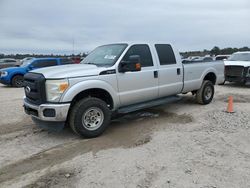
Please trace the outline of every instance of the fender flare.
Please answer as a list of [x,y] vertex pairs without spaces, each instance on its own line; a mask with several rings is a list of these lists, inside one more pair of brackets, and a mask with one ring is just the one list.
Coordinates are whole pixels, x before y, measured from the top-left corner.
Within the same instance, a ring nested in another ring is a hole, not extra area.
[[11,82],[13,78],[14,77],[18,75],[20,75],[24,76],[26,74],[20,71],[15,71],[17,72],[11,72],[11,73],[8,77],[9,81]]
[[70,102],[80,93],[86,90],[91,89],[102,89],[108,92],[112,98],[114,106],[112,107],[115,109],[119,106],[120,102],[119,97],[117,94],[118,92],[114,90],[112,86],[108,83],[104,81],[100,80],[86,80],[78,83],[67,89],[65,93],[62,96],[60,100],[60,102]]
[[201,81],[200,86],[201,86],[203,82],[205,77],[210,73],[213,73],[214,74],[216,78],[216,82],[215,83],[217,82],[217,70],[215,68],[211,67],[210,67],[204,71],[201,77]]

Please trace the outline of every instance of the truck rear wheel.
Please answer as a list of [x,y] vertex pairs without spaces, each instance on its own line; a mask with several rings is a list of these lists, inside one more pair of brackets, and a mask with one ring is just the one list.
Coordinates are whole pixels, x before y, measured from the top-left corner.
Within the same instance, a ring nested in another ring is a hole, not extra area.
[[102,134],[110,123],[111,115],[111,114],[110,110],[105,102],[100,99],[92,97],[88,97],[90,98],[85,98],[76,103],[73,107],[70,113],[69,122],[69,124],[73,131],[79,135],[84,137],[91,138],[96,137]]
[[206,81],[203,81],[201,88],[197,91],[196,95],[196,99],[199,104],[204,104],[204,105],[208,104],[212,101],[214,94],[214,86],[212,82],[208,80],[204,80]]
[[23,85],[24,77],[21,75],[17,75],[13,77],[11,83],[13,87],[23,87]]

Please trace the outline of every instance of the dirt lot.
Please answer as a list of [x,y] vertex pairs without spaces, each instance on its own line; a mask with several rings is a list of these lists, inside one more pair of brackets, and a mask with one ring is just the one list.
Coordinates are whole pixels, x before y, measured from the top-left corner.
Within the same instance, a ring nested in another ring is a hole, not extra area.
[[[129,114],[113,121],[104,135],[95,139],[82,139],[75,135],[67,128],[60,132],[49,132],[36,127],[29,117],[23,113],[22,105],[23,89],[10,88],[0,85],[0,187],[125,187],[160,187],[164,188],[185,187],[200,187],[205,188],[226,187],[245,188],[250,186],[250,86],[238,86],[231,83],[224,86],[216,86],[216,94],[212,103],[205,106],[196,104],[192,95],[184,95],[182,100],[174,104],[170,104]],[[235,114],[230,114],[225,113],[227,98],[230,94],[234,96]]]

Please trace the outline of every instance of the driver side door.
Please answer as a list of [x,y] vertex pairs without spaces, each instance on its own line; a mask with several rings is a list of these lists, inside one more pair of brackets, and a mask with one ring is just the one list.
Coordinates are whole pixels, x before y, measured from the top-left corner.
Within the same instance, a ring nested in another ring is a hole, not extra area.
[[121,106],[125,106],[151,100],[158,98],[158,75],[154,74],[157,69],[156,65],[153,62],[152,55],[149,46],[145,44],[137,44],[139,45],[134,45],[130,47],[122,59],[122,61],[128,61],[130,56],[137,55],[135,56],[140,56],[141,62],[141,71],[131,72],[126,72],[124,73],[118,72],[117,77],[118,83],[118,87]]

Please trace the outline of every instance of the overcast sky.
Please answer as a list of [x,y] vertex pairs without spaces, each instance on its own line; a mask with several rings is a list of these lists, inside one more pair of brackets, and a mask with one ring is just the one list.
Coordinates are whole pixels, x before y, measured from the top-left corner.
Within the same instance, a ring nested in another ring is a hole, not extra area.
[[167,42],[175,44],[180,51],[198,50],[209,49],[216,45],[220,47],[237,47],[250,46],[250,0],[125,0],[121,1],[117,0],[25,0],[0,0],[0,53],[45,53],[70,54],[73,50],[73,40],[75,53],[92,50],[97,45],[114,42],[125,41],[158,41]]

